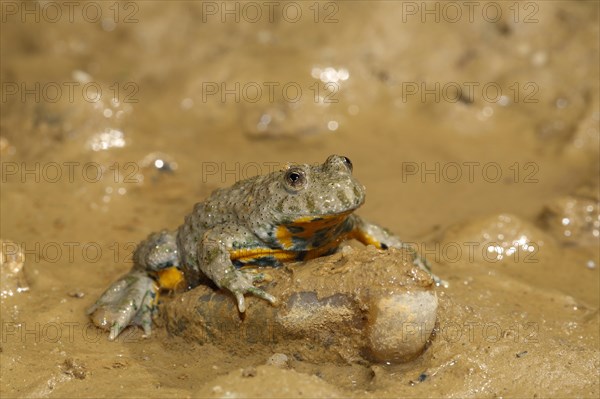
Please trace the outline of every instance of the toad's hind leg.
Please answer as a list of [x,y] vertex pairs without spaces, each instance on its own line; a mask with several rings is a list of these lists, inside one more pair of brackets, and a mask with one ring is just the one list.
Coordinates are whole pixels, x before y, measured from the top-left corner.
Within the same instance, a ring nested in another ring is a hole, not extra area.
[[134,254],[134,266],[131,271],[113,283],[87,311],[96,325],[101,328],[110,329],[109,339],[114,340],[124,328],[130,325],[140,325],[143,329],[146,336],[151,333],[152,316],[155,311],[160,288],[174,289],[183,279],[179,266],[179,257],[174,233],[164,230],[160,232],[152,234],[138,246]]

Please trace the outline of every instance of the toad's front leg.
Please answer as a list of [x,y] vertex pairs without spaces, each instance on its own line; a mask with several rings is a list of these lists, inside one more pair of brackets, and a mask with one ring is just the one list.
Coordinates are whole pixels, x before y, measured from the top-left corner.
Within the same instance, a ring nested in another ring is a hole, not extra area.
[[266,247],[258,240],[256,236],[242,227],[225,225],[217,227],[206,232],[198,246],[198,257],[201,271],[208,277],[220,288],[228,290],[235,296],[239,311],[243,313],[246,309],[244,294],[248,293],[266,300],[274,305],[277,301],[275,297],[254,286],[254,284],[266,280],[265,274],[240,270],[232,263],[232,258],[243,258],[248,259],[250,265],[253,256],[259,257],[268,256],[269,253],[274,251]]
[[402,242],[398,237],[386,229],[378,225],[370,223],[356,215],[352,215],[354,227],[351,233],[351,237],[366,245],[373,245],[380,249],[396,248],[400,249],[404,249],[410,252],[413,258],[412,261],[414,265],[418,266],[432,276],[436,285],[448,286],[447,282],[441,279],[432,272],[430,264],[425,258],[418,254],[410,244]]

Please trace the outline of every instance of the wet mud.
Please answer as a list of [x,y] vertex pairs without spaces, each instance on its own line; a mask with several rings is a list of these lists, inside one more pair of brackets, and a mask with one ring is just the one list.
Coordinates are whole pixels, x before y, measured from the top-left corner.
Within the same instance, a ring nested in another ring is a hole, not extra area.
[[[600,358],[600,244],[599,194],[600,146],[598,2],[478,2],[472,20],[465,8],[456,22],[439,6],[439,18],[424,13],[420,2],[295,2],[303,11],[298,21],[279,9],[273,19],[248,20],[240,2],[239,20],[221,15],[220,2],[96,2],[103,17],[96,19],[75,6],[72,22],[66,7],[58,20],[38,1],[40,20],[22,13],[21,2],[3,2],[0,42],[2,97],[0,121],[1,190],[0,194],[1,284],[0,397],[10,397],[598,397]],[[408,267],[398,252],[381,253],[353,242],[343,253],[276,271],[268,287],[286,302],[277,309],[250,297],[251,311],[242,322],[228,298],[205,287],[185,293],[165,294],[151,337],[132,327],[111,343],[84,313],[110,283],[130,269],[134,245],[154,231],[177,228],[187,213],[213,190],[293,162],[321,163],[332,153],[351,158],[356,178],[367,187],[367,202],[356,213],[391,230],[427,258],[448,287],[431,287],[420,277],[405,279]],[[409,291],[436,294],[435,326],[398,323],[396,294],[404,295]],[[256,320],[272,320],[286,332],[270,342],[261,335],[212,328],[215,314],[235,328]],[[425,350],[398,352],[398,338]]]

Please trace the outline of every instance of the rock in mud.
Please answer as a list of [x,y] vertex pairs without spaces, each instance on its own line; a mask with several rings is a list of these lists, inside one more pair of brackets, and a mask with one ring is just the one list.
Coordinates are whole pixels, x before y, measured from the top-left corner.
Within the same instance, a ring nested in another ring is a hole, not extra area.
[[555,239],[533,224],[514,215],[508,214],[498,214],[481,218],[454,226],[445,233],[443,240],[443,248],[457,248],[460,252],[459,261],[469,263],[487,264],[502,263],[538,263],[540,259],[555,256],[553,251]]
[[15,295],[17,293],[30,290],[24,272],[24,254],[20,246],[14,242],[0,239],[0,297],[4,298]]
[[599,104],[597,99],[593,99],[588,106],[588,112],[580,119],[570,140],[565,147],[565,151],[568,157],[578,161],[584,158],[591,160],[597,165],[598,155],[600,151],[600,136],[599,132],[600,120]]
[[539,217],[540,224],[562,243],[566,244],[597,247],[600,241],[600,199],[598,196],[598,187],[595,188],[581,189],[575,194],[554,199],[545,206]]
[[180,295],[164,305],[162,311],[169,332],[198,343],[210,343],[240,355],[261,351],[268,355],[278,352],[293,356],[296,360],[346,362],[374,361],[379,362],[405,362],[419,356],[429,343],[436,322],[438,301],[431,276],[413,264],[413,253],[402,250],[377,251],[373,246],[361,249],[345,249],[341,253],[268,271],[272,278],[271,282],[261,287],[278,298],[281,304],[275,307],[262,300],[247,296],[248,308],[243,315],[238,312],[233,299],[228,293],[201,286]]

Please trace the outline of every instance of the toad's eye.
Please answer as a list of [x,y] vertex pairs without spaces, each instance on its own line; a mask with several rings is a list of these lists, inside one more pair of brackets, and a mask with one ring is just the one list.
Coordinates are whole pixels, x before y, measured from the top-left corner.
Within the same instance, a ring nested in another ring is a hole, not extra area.
[[288,185],[293,189],[297,190],[303,187],[306,183],[306,177],[304,171],[300,169],[296,168],[291,168],[293,169],[288,170],[285,176],[285,180]]
[[350,159],[349,158],[344,156],[343,159],[344,162],[351,172],[353,171],[353,165]]

